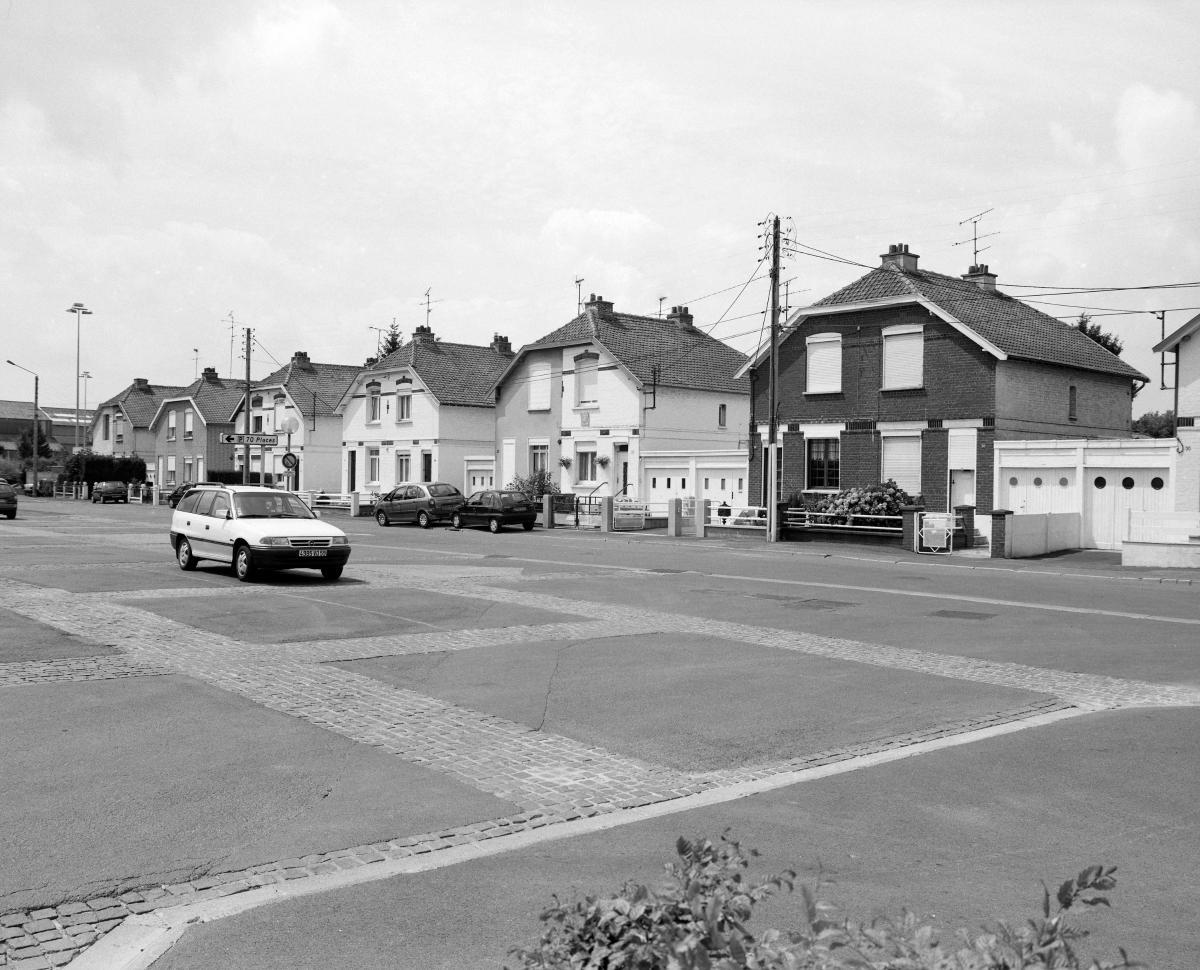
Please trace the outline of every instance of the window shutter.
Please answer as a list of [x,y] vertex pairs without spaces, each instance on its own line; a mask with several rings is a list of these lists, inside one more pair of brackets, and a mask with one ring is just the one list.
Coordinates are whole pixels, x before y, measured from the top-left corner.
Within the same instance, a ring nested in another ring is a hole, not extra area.
[[881,476],[884,481],[891,479],[901,488],[914,497],[921,492],[921,439],[917,436],[903,436],[882,438],[882,471]]
[[807,341],[807,366],[806,393],[833,393],[841,391],[841,342],[840,335],[834,334],[811,335]]
[[528,410],[549,410],[551,406],[550,384],[551,370],[549,362],[532,362],[529,367],[528,386],[529,401]]
[[883,369],[883,389],[923,387],[923,331],[916,329],[889,333],[886,329],[883,335],[884,354]]
[[962,470],[976,469],[976,429],[950,429],[949,434],[948,468]]

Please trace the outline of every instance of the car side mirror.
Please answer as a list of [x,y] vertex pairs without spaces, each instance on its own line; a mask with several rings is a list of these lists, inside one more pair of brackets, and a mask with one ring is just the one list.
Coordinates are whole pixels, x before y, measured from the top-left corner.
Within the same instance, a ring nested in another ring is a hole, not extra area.
[[313,516],[318,519],[322,518],[322,514],[321,511],[317,510],[313,510]]
[[227,520],[232,520],[234,516],[231,509],[225,510],[224,518]]

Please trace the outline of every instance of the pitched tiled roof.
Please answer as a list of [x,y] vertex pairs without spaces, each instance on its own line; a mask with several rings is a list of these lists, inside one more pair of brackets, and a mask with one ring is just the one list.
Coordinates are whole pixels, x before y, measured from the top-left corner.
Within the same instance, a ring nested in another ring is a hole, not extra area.
[[923,298],[934,304],[1008,356],[1123,376],[1147,382],[1147,377],[1068,323],[1049,316],[999,291],[984,290],[974,282],[921,270],[902,270],[892,265],[875,269],[836,292],[814,303],[813,307],[832,306],[907,296]]
[[588,305],[582,314],[523,349],[575,344],[594,340],[603,347],[644,385],[656,380],[653,370],[656,366],[658,385],[749,394],[749,379],[734,377],[748,360],[744,354],[692,326],[682,326],[674,320],[603,311]]
[[140,384],[136,381],[125,389],[97,406],[96,411],[112,406],[120,406],[134,428],[144,428],[148,427],[163,400],[180,392],[182,388],[178,386]]
[[285,387],[305,418],[335,414],[338,402],[362,370],[362,366],[311,362],[293,357],[289,362],[267,377],[254,383],[253,388],[259,390],[281,386]]
[[[33,413],[33,401],[22,401],[0,400],[0,419],[6,420],[27,421],[32,425]],[[45,409],[39,406],[39,420],[50,420]]]
[[370,371],[380,371],[409,366],[441,404],[455,406],[495,407],[491,388],[513,359],[512,355],[500,353],[491,347],[452,343],[429,339],[414,339],[375,364]]
[[232,417],[245,392],[245,385],[243,381],[221,379],[214,374],[206,374],[184,388],[177,389],[175,393],[165,395],[160,403],[160,413],[162,403],[189,399],[194,402],[197,411],[205,424],[232,424]]

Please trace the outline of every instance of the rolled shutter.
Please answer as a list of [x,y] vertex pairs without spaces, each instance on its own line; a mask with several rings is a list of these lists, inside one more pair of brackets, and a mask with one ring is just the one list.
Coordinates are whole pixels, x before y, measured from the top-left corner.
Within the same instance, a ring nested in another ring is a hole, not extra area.
[[923,333],[920,329],[899,331],[897,327],[897,332],[884,331],[883,338],[884,350],[883,373],[883,389],[923,387]]
[[891,479],[901,488],[914,497],[921,493],[921,439],[917,436],[902,436],[882,438],[882,477],[884,481]]
[[822,334],[810,336],[807,340],[807,360],[806,393],[835,393],[841,391],[841,340],[839,334]]
[[532,362],[529,367],[528,380],[529,410],[549,410],[551,406],[550,386],[551,376],[551,370],[549,362]]

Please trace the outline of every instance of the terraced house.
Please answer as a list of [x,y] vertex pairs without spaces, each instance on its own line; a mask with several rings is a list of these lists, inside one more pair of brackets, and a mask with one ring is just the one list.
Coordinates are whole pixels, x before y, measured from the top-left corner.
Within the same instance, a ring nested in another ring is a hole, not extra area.
[[222,442],[222,436],[235,431],[234,415],[244,396],[245,382],[221,379],[213,367],[206,367],[200,377],[190,385],[164,395],[149,425],[153,440],[153,463],[146,455],[148,474],[156,485],[167,488],[185,482],[204,481],[214,471],[232,471],[234,467],[234,446]]
[[[875,270],[787,318],[778,349],[779,480],[775,500],[801,493],[810,497],[892,478],[932,511],[973,504],[981,513],[993,509],[993,443],[1007,439],[1072,439],[1130,437],[1132,393],[1149,379],[1075,328],[999,291],[987,265],[974,266],[956,278],[918,268],[918,256],[902,244],[891,246]],[[749,452],[753,498],[761,504],[770,500],[764,471],[768,424],[768,352],[763,350],[743,370],[752,382],[754,435]]]
[[91,427],[92,450],[97,453],[117,457],[140,457],[147,462],[148,470],[153,463],[155,443],[155,437],[149,426],[164,399],[181,391],[181,387],[151,384],[146,378],[136,378],[128,387],[96,406]]
[[360,371],[336,407],[343,420],[341,491],[382,492],[401,482],[445,481],[466,493],[494,485],[495,463],[493,385],[513,357],[508,338],[497,335],[488,346],[453,343],[437,339],[429,326],[418,326],[407,344]]

